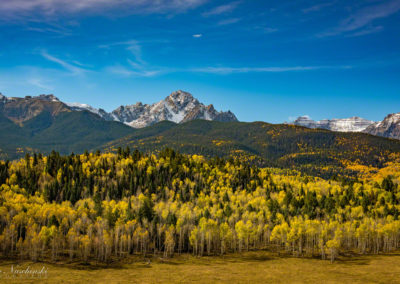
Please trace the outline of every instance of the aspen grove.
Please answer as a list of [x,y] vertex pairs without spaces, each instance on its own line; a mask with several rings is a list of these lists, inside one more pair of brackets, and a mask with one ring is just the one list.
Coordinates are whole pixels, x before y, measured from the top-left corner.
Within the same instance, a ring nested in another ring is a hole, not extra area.
[[0,163],[0,251],[5,257],[22,259],[55,261],[68,258],[72,261],[94,261],[107,262],[137,254],[171,257],[175,254],[190,253],[200,256],[265,249],[297,256],[318,256],[332,261],[343,252],[374,253],[388,252],[399,248],[400,234],[400,191],[399,187],[400,163],[390,162],[382,169],[371,172],[356,179],[341,177],[330,180],[305,175],[293,170],[256,167],[238,159],[205,158],[198,155],[183,155],[167,148],[156,155],[145,154],[128,149],[119,149],[117,153],[86,153],[79,155],[62,156],[55,152],[47,156],[36,154],[17,161]]

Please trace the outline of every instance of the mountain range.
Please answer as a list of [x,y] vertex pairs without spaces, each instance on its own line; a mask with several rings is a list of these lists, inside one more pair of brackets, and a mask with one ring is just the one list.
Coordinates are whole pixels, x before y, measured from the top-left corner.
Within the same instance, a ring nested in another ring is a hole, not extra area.
[[302,171],[323,176],[330,176],[353,170],[346,167],[355,163],[367,166],[380,167],[392,158],[391,153],[400,153],[400,141],[378,137],[400,138],[399,124],[400,114],[389,115],[381,122],[374,122],[359,118],[313,121],[307,117],[302,117],[290,124],[271,124],[263,122],[238,122],[236,117],[231,111],[223,112],[216,111],[212,105],[205,106],[187,92],[176,91],[157,103],[149,104],[137,103],[133,105],[122,106],[111,112],[78,103],[65,103],[53,95],[28,96],[21,98],[0,96],[0,159],[15,159],[23,156],[27,153],[48,153],[54,150],[64,154],[98,150],[115,151],[120,147],[129,147],[147,152],[156,152],[168,146],[187,154],[202,154],[206,156],[237,157],[265,166],[292,167]]
[[385,117],[383,121],[376,122],[372,121],[362,118],[358,117],[354,117],[342,119],[326,119],[318,121],[314,121],[308,116],[301,116],[292,122],[288,123],[294,125],[307,127],[308,128],[316,128],[329,130],[333,131],[344,132],[361,132],[384,137],[389,138],[400,139],[400,113],[396,113],[394,114],[390,114]]
[[308,116],[300,116],[291,124],[293,124],[310,128],[318,128],[325,129],[333,131],[346,132],[360,132],[364,130],[369,126],[375,122],[361,118],[357,117],[353,117],[344,119],[326,119],[318,121],[314,121]]
[[[230,111],[225,112],[215,110],[212,104],[207,106],[200,102],[189,93],[179,90],[172,93],[163,100],[152,104],[144,104],[138,101],[136,104],[121,106],[110,112],[108,112],[101,108],[97,109],[87,104],[77,103],[66,103],[61,101],[53,95],[40,95],[35,97],[27,96],[23,98],[12,97],[8,98],[0,93],[0,106],[2,114],[15,123],[20,125],[44,111],[49,112],[53,118],[62,112],[87,111],[96,115],[105,121],[109,121],[120,122],[133,128],[142,128],[147,127],[162,121],[170,121],[176,123],[182,123],[193,120],[199,119],[226,122],[231,122],[238,121],[235,115]],[[313,128],[326,129],[326,130],[342,132],[362,132],[384,137],[389,138],[400,139],[400,113],[395,114],[390,114],[382,121],[376,122],[359,117],[355,117],[340,119],[326,119],[318,121],[314,121],[308,116],[301,116],[289,124]]]
[[177,123],[185,122],[196,119],[210,120],[226,122],[231,121],[237,121],[236,117],[231,111],[223,112],[219,112],[215,110],[212,104],[207,106],[201,103],[189,93],[179,90],[172,93],[167,97],[165,99],[151,105],[140,102],[131,105],[123,106],[122,105],[110,113],[108,113],[102,109],[96,109],[86,104],[74,103],[66,103],[73,110],[87,110],[98,115],[108,121],[116,121],[124,123],[134,128],[141,128],[149,126],[161,121],[171,121]]
[[122,106],[109,113],[101,109],[96,109],[87,104],[75,103],[65,103],[52,94],[48,95],[17,97],[6,97],[0,93],[0,159],[11,159],[21,156],[26,152],[48,152],[52,150],[56,150],[62,153],[79,152],[96,148],[107,142],[124,136],[132,132],[136,128],[146,127],[165,120],[177,123],[183,123],[195,119],[214,120],[224,122],[238,120],[232,112],[217,112],[212,105],[205,105],[201,103],[190,94],[182,91],[176,91],[161,101],[151,105],[139,103],[132,105]]
[[295,169],[310,174],[325,177],[330,177],[346,173],[346,177],[361,168],[351,167],[357,165],[380,168],[397,156],[392,153],[400,154],[400,140],[388,139],[364,133],[354,132],[337,132],[321,129],[312,129],[295,125],[281,124],[271,124],[263,122],[228,122],[224,123],[215,121],[195,120],[180,124],[164,121],[146,128],[138,129],[124,137],[108,142],[101,147],[101,151],[114,152],[119,148],[129,147],[148,153],[154,153],[168,147],[178,150],[182,153],[189,154],[200,154],[210,157],[218,156],[227,158],[234,157],[262,166],[269,166]]
[[63,153],[80,152],[89,149],[131,133],[132,128],[122,123],[110,121],[106,121],[97,115],[87,111],[73,111],[65,104],[61,102],[53,95],[41,95],[36,97],[14,98],[7,98],[1,95],[0,100],[0,159],[14,159],[22,156],[26,153],[39,152],[48,153],[53,150]]

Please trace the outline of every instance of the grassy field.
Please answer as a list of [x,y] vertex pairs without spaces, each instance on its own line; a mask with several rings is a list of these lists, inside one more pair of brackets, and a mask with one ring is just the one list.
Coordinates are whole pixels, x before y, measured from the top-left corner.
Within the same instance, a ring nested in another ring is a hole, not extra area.
[[[98,265],[92,264],[88,265],[76,263],[56,264],[7,261],[1,261],[0,266],[1,274],[0,283],[7,283],[232,283],[366,283],[400,283],[400,253],[370,256],[342,257],[332,265],[329,261],[323,261],[319,259],[305,258],[278,257],[267,252],[250,252],[239,255],[230,255],[222,257],[208,257],[196,258],[188,255],[178,256],[168,260],[153,259],[150,264],[138,258],[133,258],[124,264]],[[21,269],[41,269],[44,265],[48,272],[46,279],[33,280],[25,276],[18,279],[9,279],[11,266]]]

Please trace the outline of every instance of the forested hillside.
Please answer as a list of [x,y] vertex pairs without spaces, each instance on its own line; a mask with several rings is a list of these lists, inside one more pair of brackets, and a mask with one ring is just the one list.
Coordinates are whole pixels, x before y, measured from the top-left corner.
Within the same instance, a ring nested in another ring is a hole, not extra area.
[[87,153],[80,155],[61,156],[54,152],[48,156],[36,155],[12,162],[0,162],[0,252],[8,258],[55,261],[67,258],[86,262],[92,260],[107,262],[124,258],[132,254],[156,254],[169,257],[177,253],[191,253],[197,255],[213,255],[261,249],[265,249],[298,256],[317,256],[334,260],[338,254],[346,252],[371,253],[387,252],[398,248],[400,238],[400,189],[398,185],[400,176],[399,155],[392,157],[396,161],[386,164],[381,170],[365,172],[357,181],[336,181],[307,176],[295,171],[252,166],[236,158],[225,159],[217,158],[208,159],[198,155],[182,155],[168,149],[163,150],[156,156],[120,148],[116,154]]
[[49,154],[53,149],[64,154],[70,154],[71,152],[82,153],[87,149],[95,148],[107,142],[124,136],[132,132],[133,129],[123,124],[117,122],[105,121],[98,116],[87,111],[63,111],[54,116],[48,111],[44,111],[34,117],[17,124],[0,113],[0,159],[10,160],[22,157],[27,153],[42,152]]
[[400,141],[378,137],[361,133],[349,133],[335,132],[319,129],[310,129],[298,126],[281,124],[272,124],[261,122],[246,123],[240,122],[221,122],[197,120],[181,124],[176,124],[169,122],[164,122],[143,129],[139,129],[125,137],[108,143],[102,147],[103,150],[116,152],[119,146],[123,148],[127,146],[149,153],[162,150],[166,146],[187,154],[199,154],[209,157],[218,156],[228,158],[234,156],[260,166],[269,166],[295,169],[313,175],[328,178],[339,176],[356,176],[365,167],[382,168],[386,162],[391,160],[392,153],[400,153]]

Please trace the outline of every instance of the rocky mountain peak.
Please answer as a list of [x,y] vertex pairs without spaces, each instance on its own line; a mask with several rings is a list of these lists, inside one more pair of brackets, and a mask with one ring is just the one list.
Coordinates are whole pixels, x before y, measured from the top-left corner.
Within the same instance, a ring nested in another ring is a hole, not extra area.
[[10,97],[8,98],[1,94],[0,101],[2,104],[1,110],[3,115],[10,120],[18,124],[22,124],[27,121],[39,115],[39,114],[46,113],[53,117],[64,111],[70,111],[70,108],[65,104],[61,102],[58,98],[51,94],[49,95],[30,96],[20,97]]
[[180,90],[172,93],[167,97],[166,97],[164,101],[169,104],[170,108],[171,106],[175,112],[179,112],[181,110],[189,108],[193,108],[200,104],[198,100],[196,99],[189,93]]
[[178,90],[173,92],[166,98],[169,98],[175,102],[179,103],[183,103],[189,101],[195,100],[195,99],[190,93],[180,90]]
[[364,132],[374,135],[382,136],[384,137],[391,138],[400,139],[400,113],[394,113],[386,116],[384,120],[380,122],[377,122],[371,125],[367,128],[366,128]]
[[34,99],[38,99],[46,101],[60,102],[60,101],[57,97],[52,94],[42,94],[40,95],[35,97],[31,97]]
[[207,110],[210,111],[215,111],[215,109],[213,105],[214,104],[211,104],[207,106]]
[[395,124],[400,122],[400,113],[393,113],[388,115],[387,115],[383,121],[378,123],[378,127],[382,125],[382,126],[384,125],[388,126],[392,124]]
[[122,122],[135,128],[145,127],[164,120],[172,121],[176,123],[180,123],[195,119],[215,120],[226,121],[237,121],[236,117],[231,113],[217,112],[212,105],[206,106],[200,102],[189,93],[181,90],[173,92],[163,100],[150,105],[139,102],[134,105],[122,106],[118,108],[111,113],[112,119],[118,121]]

